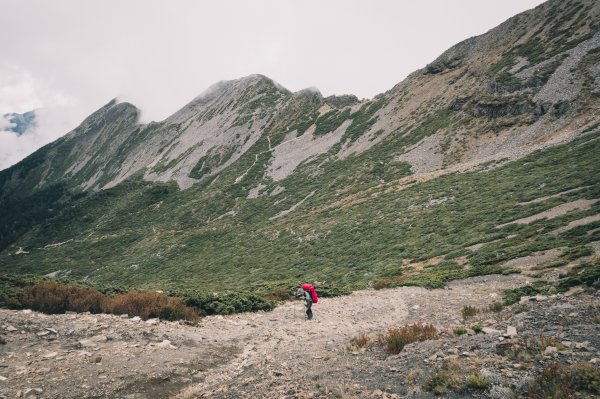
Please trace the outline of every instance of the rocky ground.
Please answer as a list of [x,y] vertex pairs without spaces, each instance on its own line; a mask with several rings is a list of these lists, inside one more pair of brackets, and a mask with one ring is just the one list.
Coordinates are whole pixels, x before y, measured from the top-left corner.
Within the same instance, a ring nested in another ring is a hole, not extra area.
[[[83,314],[46,315],[33,312],[0,310],[0,369],[0,397],[73,398],[258,398],[384,398],[434,398],[434,391],[449,397],[476,397],[509,398],[523,395],[530,380],[547,365],[558,362],[568,365],[585,363],[596,369],[600,366],[600,294],[596,291],[581,292],[573,291],[566,295],[532,298],[497,312],[487,311],[489,305],[499,300],[501,291],[523,285],[527,277],[520,275],[479,277],[450,283],[446,289],[434,290],[413,287],[357,292],[345,297],[324,298],[314,307],[315,319],[305,322],[301,302],[289,302],[270,312],[206,317],[196,326],[153,320],[145,322],[136,318]],[[399,355],[388,355],[376,338],[388,330],[416,322],[433,323],[440,333],[439,339],[410,344]],[[486,380],[485,390],[456,384],[445,387],[431,383],[445,379],[456,382],[472,374]],[[461,314],[465,305],[487,310],[465,320]],[[370,343],[360,348],[350,342],[360,335],[370,337]],[[477,323],[484,329],[478,335],[470,328]],[[453,332],[460,326],[467,327],[461,336]]]

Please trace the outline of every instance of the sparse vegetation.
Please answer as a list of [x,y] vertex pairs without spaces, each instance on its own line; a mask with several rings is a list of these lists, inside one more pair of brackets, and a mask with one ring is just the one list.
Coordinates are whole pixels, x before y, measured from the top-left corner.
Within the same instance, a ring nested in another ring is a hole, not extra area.
[[566,365],[555,363],[545,367],[539,375],[529,384],[528,391],[528,397],[532,399],[561,398],[567,398],[576,397],[575,392],[584,392],[592,394],[600,394],[600,372],[587,363],[579,363],[572,365]]
[[459,336],[463,335],[467,333],[467,329],[463,326],[458,326],[453,329],[453,333],[458,336]]
[[464,364],[458,360],[454,359],[445,360],[441,366],[436,368],[424,383],[423,388],[427,391],[431,392],[436,395],[442,395],[451,392],[457,392],[480,391],[487,390],[491,384],[489,378],[482,376],[480,372],[475,368]]
[[416,342],[434,339],[437,339],[437,329],[431,324],[418,324],[408,325],[403,327],[390,329],[386,334],[380,337],[380,341],[384,344],[389,354],[395,354],[400,353],[405,346],[411,343]]
[[472,317],[478,314],[481,311],[477,308],[469,305],[465,305],[461,311],[461,316],[462,314],[463,319],[467,319]]
[[362,333],[357,336],[352,338],[350,342],[355,348],[360,349],[364,348],[371,342],[371,338],[366,334]]
[[493,312],[500,312],[504,307],[504,303],[499,301],[496,301],[489,305],[489,310]]

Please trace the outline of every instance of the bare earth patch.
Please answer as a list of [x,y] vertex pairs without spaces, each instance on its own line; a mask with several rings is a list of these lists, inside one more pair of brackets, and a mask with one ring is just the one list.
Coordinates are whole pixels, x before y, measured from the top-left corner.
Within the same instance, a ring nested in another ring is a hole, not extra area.
[[567,214],[569,212],[576,210],[586,210],[600,200],[598,199],[592,199],[590,200],[584,199],[574,201],[559,205],[550,209],[533,215],[496,226],[496,228],[501,228],[510,224],[528,224],[534,221],[545,219],[550,219]]
[[598,221],[600,221],[600,214],[595,214],[597,215],[592,215],[584,218],[572,221],[565,226],[558,228],[551,232],[553,234],[557,235],[563,233],[579,226],[581,226],[589,224]]

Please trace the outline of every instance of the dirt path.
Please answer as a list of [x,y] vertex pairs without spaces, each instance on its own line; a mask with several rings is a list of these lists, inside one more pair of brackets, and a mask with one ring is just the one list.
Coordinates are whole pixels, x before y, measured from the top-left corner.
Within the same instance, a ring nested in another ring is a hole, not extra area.
[[[289,302],[269,313],[239,315],[225,318],[210,317],[203,320],[201,329],[205,335],[216,337],[217,342],[226,343],[236,341],[244,347],[240,356],[230,363],[204,373],[205,382],[184,389],[175,397],[180,398],[197,397],[228,397],[229,387],[224,386],[227,381],[240,381],[248,383],[261,379],[265,390],[260,395],[264,397],[279,397],[286,392],[269,392],[266,387],[292,381],[304,372],[307,360],[326,361],[327,365],[320,366],[324,375],[329,368],[335,368],[348,350],[350,339],[362,333],[372,335],[384,333],[387,329],[419,321],[445,328],[462,324],[460,313],[464,306],[486,307],[493,302],[499,300],[502,290],[522,285],[526,282],[525,276],[484,276],[450,283],[446,289],[428,290],[417,287],[406,287],[377,291],[360,291],[344,297],[322,299],[314,307],[315,319],[306,322],[303,317],[303,306],[301,302]],[[244,396],[243,389],[234,393],[232,397]],[[256,395],[256,386],[248,396]]]
[[446,289],[431,290],[415,287],[356,292],[346,297],[322,298],[314,307],[315,319],[305,322],[302,302],[288,302],[273,311],[226,316],[205,317],[197,327],[165,322],[152,324],[111,315],[48,315],[18,311],[0,310],[0,334],[6,341],[0,350],[0,396],[13,397],[82,398],[103,397],[136,399],[170,397],[184,398],[201,397],[300,397],[286,394],[290,387],[299,387],[308,362],[314,362],[310,369],[322,378],[335,371],[356,369],[356,356],[348,358],[350,339],[362,333],[373,335],[383,333],[389,328],[420,321],[446,328],[461,324],[460,313],[464,305],[484,307],[499,299],[501,290],[525,284],[525,275],[479,277],[450,283]]

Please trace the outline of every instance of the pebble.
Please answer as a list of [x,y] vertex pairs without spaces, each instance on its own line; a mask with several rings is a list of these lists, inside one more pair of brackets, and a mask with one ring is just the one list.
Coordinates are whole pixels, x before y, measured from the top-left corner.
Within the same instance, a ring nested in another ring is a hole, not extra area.
[[508,326],[506,332],[505,336],[511,338],[517,336],[517,329],[513,326]]
[[17,328],[13,327],[15,326],[9,325],[10,326],[6,327],[6,329],[8,332],[12,332],[17,331]]

